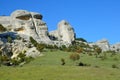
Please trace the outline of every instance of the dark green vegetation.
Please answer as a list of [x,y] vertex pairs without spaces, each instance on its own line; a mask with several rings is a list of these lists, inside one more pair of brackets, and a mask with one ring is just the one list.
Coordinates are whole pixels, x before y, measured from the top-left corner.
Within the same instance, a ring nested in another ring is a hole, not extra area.
[[[28,64],[26,64],[22,67],[16,67],[10,66],[12,67],[7,67],[2,65],[0,68],[0,79],[3,80],[119,80],[120,76],[119,77],[120,71],[120,53],[112,55],[114,54],[108,52],[104,53],[101,53],[96,59],[96,55],[92,55],[80,53],[80,59],[74,61],[70,59],[71,54],[73,54],[73,52],[66,52],[58,50],[50,51],[52,50],[47,50],[43,51],[43,56],[37,58],[32,61]],[[84,64],[86,64],[86,66],[79,66],[79,64],[80,62]],[[65,62],[65,63],[63,66],[62,63]]]
[[84,42],[86,42],[88,41],[83,38],[76,38],[76,40]]
[[2,32],[6,31],[6,29],[1,23],[0,25],[0,32]]
[[[28,63],[34,59],[31,57],[26,57],[26,55],[24,54],[25,52],[24,50],[24,53],[20,53],[19,53],[18,57],[12,59],[8,56],[7,55],[3,55],[1,51],[0,52],[0,67],[1,65],[8,66],[24,66],[22,65]],[[8,53],[11,54],[12,54],[12,52]]]
[[35,46],[37,50],[41,52],[45,47],[45,44],[41,44],[36,41],[31,37],[30,38],[31,43]]

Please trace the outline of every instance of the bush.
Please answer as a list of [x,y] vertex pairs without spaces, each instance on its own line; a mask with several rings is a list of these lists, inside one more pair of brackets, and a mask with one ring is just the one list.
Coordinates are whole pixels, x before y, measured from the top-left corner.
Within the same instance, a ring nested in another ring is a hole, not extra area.
[[25,65],[23,64],[28,63],[34,59],[35,58],[29,57],[25,57],[27,56],[23,53],[18,53],[20,54],[16,57],[18,58],[15,58],[11,59],[12,66],[13,65],[15,66],[20,65]]
[[118,69],[119,68],[115,63],[114,65],[113,63],[112,68],[117,68]]
[[98,56],[102,51],[102,49],[98,47],[96,49],[95,47],[95,52],[97,52]]
[[65,60],[66,59],[62,58],[61,59],[62,64],[60,65],[65,65]]
[[42,52],[45,47],[45,45],[43,44],[36,43],[38,44],[35,46],[37,50],[41,52],[41,50]]
[[77,65],[80,66],[92,66],[90,64],[86,64],[86,63],[81,62]]
[[7,38],[7,42],[12,43],[12,39],[9,35]]
[[80,55],[77,53],[73,53],[70,55],[70,59],[74,61],[75,61],[80,59]]
[[2,32],[6,31],[6,29],[1,23],[0,25],[0,32]]
[[82,53],[83,52],[83,48],[79,48],[76,52],[78,53]]
[[42,44],[39,43],[31,37],[30,38],[31,43],[35,46],[37,50],[41,52],[41,50],[42,52],[45,47],[45,44],[40,43]]
[[17,60],[19,59],[14,58],[13,59],[12,58],[10,62],[13,63],[11,64],[15,66],[20,64],[21,63]]

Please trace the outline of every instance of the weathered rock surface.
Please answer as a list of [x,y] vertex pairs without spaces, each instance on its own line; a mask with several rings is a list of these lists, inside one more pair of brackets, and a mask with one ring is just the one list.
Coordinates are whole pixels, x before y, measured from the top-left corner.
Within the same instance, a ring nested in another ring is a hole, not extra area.
[[29,57],[30,56],[34,58],[40,56],[42,56],[42,54],[40,54],[40,53],[34,46],[33,48],[29,48],[25,54],[27,54],[25,55]]
[[29,12],[25,10],[16,10],[18,11],[14,11],[11,15],[11,17],[10,22],[13,27],[13,31],[17,32],[19,34],[27,35],[32,37],[39,42],[42,41],[43,42],[50,41],[50,40],[48,36],[48,30],[45,22],[42,21],[42,15],[38,13],[33,12]]
[[94,43],[89,43],[89,46],[93,47],[91,46],[96,45],[101,48],[103,52],[106,51],[112,50],[110,48],[110,46],[109,41],[105,39],[101,39],[103,40],[100,40]]
[[[52,44],[57,43],[53,41],[53,38],[57,38],[54,40],[58,41],[62,41],[64,44],[65,42],[71,44],[71,42],[75,40],[75,35],[74,31],[72,27],[67,21],[63,20],[62,21],[58,23],[58,29],[55,31],[51,31],[50,33],[50,37],[49,35],[47,26],[45,22],[43,21],[42,20],[43,16],[39,13],[26,11],[27,10],[17,10],[13,12],[13,14],[12,12],[10,16],[1,16],[0,19],[0,24],[2,24],[4,26],[10,31],[16,32],[18,34],[22,37],[27,39],[28,41],[30,36],[34,38],[36,41],[41,42],[48,44]],[[50,40],[50,39],[52,35],[52,40]]]
[[[64,45],[69,46],[75,39],[75,35],[74,31],[72,27],[67,21],[63,20],[62,21],[58,23],[58,29],[54,31],[48,32],[48,28],[45,22],[43,21],[42,20],[43,16],[39,13],[35,12],[30,12],[26,10],[16,10],[9,16],[0,16],[0,24],[6,28],[8,30],[5,32],[0,33],[0,46],[4,54],[13,52],[12,53],[12,58],[17,57],[18,54],[20,53],[24,53],[28,56],[36,57],[36,56],[40,55],[40,52],[34,47],[29,48],[28,45],[30,45],[29,40],[30,37],[33,37],[33,39],[40,43],[45,43],[47,44],[60,46]],[[13,41],[12,43],[8,43],[8,41],[7,39],[9,36],[12,37]],[[16,37],[19,36],[26,40],[25,42],[21,40],[16,40]]]
[[8,16],[0,16],[0,24],[1,24],[6,27],[9,27],[10,25],[10,17]]
[[75,40],[75,36],[74,29],[72,27],[67,21],[63,20],[59,22],[58,25],[58,29],[54,31],[52,31],[51,30],[50,35],[55,37],[55,39],[56,37],[58,41],[63,41],[71,44],[71,42]]
[[110,45],[108,41],[109,40],[103,39],[98,41],[97,40],[96,45],[98,45],[102,50],[103,51],[109,51],[110,49]]
[[120,52],[120,43],[116,43],[116,44],[111,45],[111,50],[118,52]]

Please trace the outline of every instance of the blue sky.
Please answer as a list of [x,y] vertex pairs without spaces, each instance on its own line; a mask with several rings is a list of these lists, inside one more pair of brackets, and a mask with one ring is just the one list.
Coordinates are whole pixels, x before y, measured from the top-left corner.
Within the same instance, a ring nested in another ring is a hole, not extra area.
[[109,40],[110,44],[117,43],[115,42],[120,42],[120,36],[119,38],[120,32],[120,0],[1,0],[0,3],[0,15],[10,15],[13,11],[18,9],[22,9],[30,11],[37,12],[41,13],[43,16],[43,21],[45,21],[46,22],[49,29],[49,31],[51,31],[57,29],[57,26],[58,22],[64,19],[68,21],[73,27],[75,29],[76,35],[77,37],[81,37],[85,39],[89,42],[94,42],[96,41],[104,38]]

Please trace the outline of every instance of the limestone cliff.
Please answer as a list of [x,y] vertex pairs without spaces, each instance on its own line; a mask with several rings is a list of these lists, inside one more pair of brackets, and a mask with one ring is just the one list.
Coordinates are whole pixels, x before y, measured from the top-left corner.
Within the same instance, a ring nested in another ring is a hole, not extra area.
[[[58,29],[55,31],[50,32],[50,34],[49,36],[48,28],[46,24],[42,19],[43,17],[40,13],[34,12],[30,12],[26,10],[17,10],[13,12],[12,12],[10,16],[1,16],[0,19],[0,24],[1,24],[7,28],[7,30],[14,32],[18,34],[22,37],[28,40],[29,40],[29,38],[30,36],[34,38],[36,41],[41,42],[48,44],[52,44],[56,43],[55,41],[54,42],[52,38],[51,40],[51,36],[57,38],[57,40],[56,41],[62,41],[64,43],[72,44],[70,43],[75,40],[75,35],[73,27],[67,22],[68,21],[62,20],[62,21],[58,23]],[[59,42],[58,43],[59,45]]]
[[[27,11],[28,10],[17,10],[13,12],[12,12],[10,16],[0,16],[0,23],[3,29],[5,26],[6,31],[0,32],[0,48],[6,56],[6,53],[11,53],[11,51],[13,55],[11,57],[13,58],[17,56],[20,53],[24,51],[26,51],[26,55],[34,57],[39,55],[40,53],[35,47],[31,46],[33,47],[29,48],[28,45],[30,45],[30,40],[29,38],[31,37],[39,43],[45,43],[45,44],[61,46],[64,45],[69,46],[75,39],[74,31],[72,27],[69,23],[64,20],[58,23],[58,29],[56,31],[48,32],[48,28],[46,24],[42,19],[43,17],[40,13]],[[16,39],[18,36],[22,38],[20,39]],[[8,43],[8,39],[9,37],[10,43]]]

